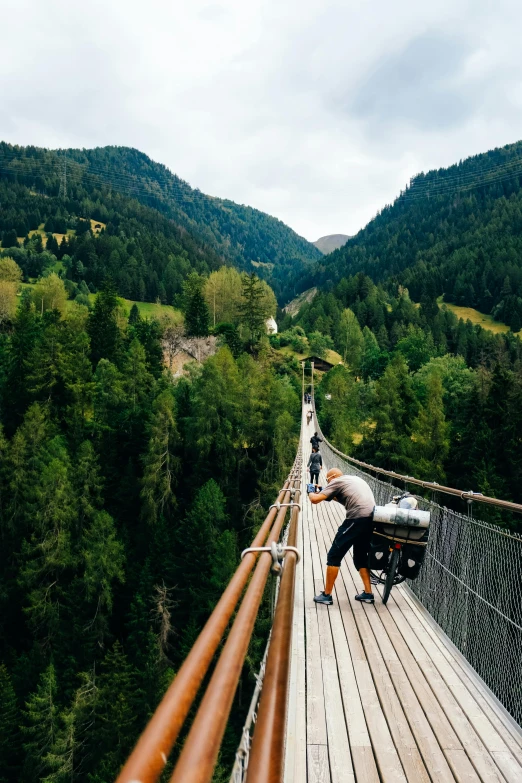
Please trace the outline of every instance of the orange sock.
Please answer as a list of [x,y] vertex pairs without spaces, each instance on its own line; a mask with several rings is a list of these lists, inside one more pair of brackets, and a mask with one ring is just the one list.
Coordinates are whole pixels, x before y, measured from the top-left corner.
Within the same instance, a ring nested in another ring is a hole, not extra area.
[[331,595],[335,581],[339,572],[339,568],[334,566],[327,566],[326,575],[326,579],[324,593],[327,595]]

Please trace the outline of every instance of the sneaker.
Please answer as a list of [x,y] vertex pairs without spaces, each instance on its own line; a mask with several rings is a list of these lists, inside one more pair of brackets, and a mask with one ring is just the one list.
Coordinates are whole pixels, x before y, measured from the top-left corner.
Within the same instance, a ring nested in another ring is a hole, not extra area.
[[374,597],[373,593],[367,593],[363,590],[361,593],[355,596],[355,600],[362,602],[373,604],[374,602]]
[[314,595],[314,600],[316,603],[328,605],[332,605],[333,603],[333,599],[331,594],[329,595],[325,594],[324,591],[319,594],[315,596]]

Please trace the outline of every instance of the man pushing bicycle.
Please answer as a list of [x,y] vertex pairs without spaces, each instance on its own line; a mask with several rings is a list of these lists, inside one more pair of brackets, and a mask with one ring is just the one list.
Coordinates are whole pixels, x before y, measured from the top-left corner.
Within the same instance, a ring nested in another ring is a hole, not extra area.
[[343,475],[341,470],[334,468],[327,472],[327,485],[318,493],[310,492],[309,497],[312,504],[316,504],[334,499],[346,507],[346,519],[339,528],[327,556],[326,581],[324,591],[314,597],[316,603],[328,605],[333,604],[332,591],[342,560],[352,546],[354,547],[354,563],[363,581],[364,591],[355,596],[356,600],[367,603],[374,603],[374,597],[372,592],[368,562],[370,544],[373,530],[373,513],[375,506],[375,500],[371,488],[364,479],[353,475]]

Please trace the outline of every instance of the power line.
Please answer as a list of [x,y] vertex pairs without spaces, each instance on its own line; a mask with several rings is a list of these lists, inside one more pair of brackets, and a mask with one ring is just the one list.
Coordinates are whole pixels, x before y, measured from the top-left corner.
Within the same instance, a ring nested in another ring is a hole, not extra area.
[[[187,192],[174,182],[165,183],[165,188],[161,189],[154,179],[149,180],[144,178],[121,175],[99,175],[95,173],[89,173],[89,169],[80,168],[78,172],[80,182],[84,180],[94,185],[101,186],[105,185],[132,195],[140,195],[145,197],[159,199],[173,194],[187,202],[195,202],[199,199],[215,201],[223,201],[194,190]],[[31,169],[20,169],[0,166],[0,171],[20,177],[33,177],[59,173],[59,171],[49,171],[49,167],[56,168],[62,164],[54,163],[40,163],[33,165]],[[69,160],[69,170],[72,162]],[[0,165],[2,161],[0,157]],[[69,179],[71,175],[69,171]]]
[[477,188],[501,183],[522,175],[522,168],[516,171],[490,179],[485,179],[481,181],[473,182],[466,184],[461,187],[455,186],[450,187],[436,191],[430,191],[426,189],[425,193],[414,193],[410,195],[408,190],[399,196],[399,200],[407,200],[411,201],[429,198],[430,196],[442,196],[460,191],[468,191]]
[[[464,180],[476,177],[479,175],[493,173],[503,170],[522,163],[522,158],[518,157],[509,161],[480,169],[460,173],[449,176],[444,176],[438,179],[436,175],[438,172],[430,176],[430,172],[427,174],[420,174],[416,175],[410,179],[410,189],[427,186],[432,182],[436,185],[456,181]],[[416,182],[417,178],[425,177],[421,182]]]
[[[162,185],[182,191],[189,197],[193,194],[197,197],[209,198],[214,199],[215,197],[209,196],[194,188],[176,175],[172,174],[168,177],[163,177],[152,174],[149,179],[143,175],[129,174],[122,172],[115,173],[109,169],[99,167],[89,161],[82,163],[68,158],[69,167],[78,167],[82,173],[88,171],[94,174],[100,174],[104,179],[111,180],[117,179],[134,183],[137,179],[152,184]],[[62,166],[60,160],[41,160],[13,155],[10,157],[4,154],[0,153],[0,160],[9,163],[13,163],[17,162],[24,163],[30,161],[33,169],[41,168]],[[18,173],[19,169],[12,169]]]

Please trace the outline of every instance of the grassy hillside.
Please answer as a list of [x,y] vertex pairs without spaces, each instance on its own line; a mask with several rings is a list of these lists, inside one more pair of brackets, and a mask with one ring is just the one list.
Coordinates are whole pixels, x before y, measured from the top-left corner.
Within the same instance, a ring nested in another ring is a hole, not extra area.
[[[443,302],[443,297],[439,297],[437,301],[440,307],[443,304],[459,318],[465,321],[469,320],[473,325],[479,325],[483,328],[496,334],[506,333],[510,331],[509,326],[493,319],[491,315],[484,314],[473,308],[463,307],[447,302]],[[522,331],[517,334],[522,338]]]
[[[136,304],[141,317],[149,319],[153,318],[160,319],[165,316],[169,317],[172,321],[178,323],[183,321],[183,314],[180,310],[169,305],[164,305],[160,303],[155,303],[136,301],[124,298],[118,298],[124,313],[127,318],[134,304]],[[29,290],[33,288],[33,283],[21,283],[21,289]],[[96,298],[94,294],[90,294],[88,298],[93,305]],[[69,299],[67,304],[72,306],[74,301]]]

